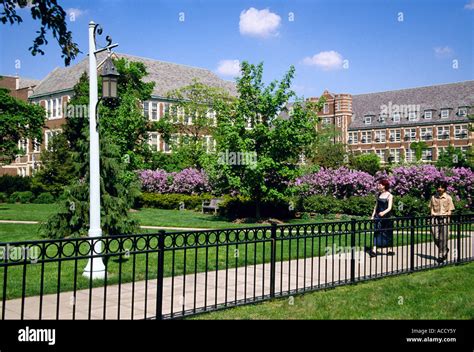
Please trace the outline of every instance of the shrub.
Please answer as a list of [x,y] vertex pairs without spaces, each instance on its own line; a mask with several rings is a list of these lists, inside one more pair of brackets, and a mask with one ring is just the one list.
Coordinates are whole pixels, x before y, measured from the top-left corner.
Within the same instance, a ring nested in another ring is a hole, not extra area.
[[13,192],[9,198],[9,203],[18,203],[18,202],[23,204],[27,203],[31,203],[34,198],[34,196],[32,192],[30,191],[27,191],[23,192]]
[[54,197],[51,193],[47,192],[45,192],[40,194],[39,194],[37,198],[34,201],[35,204],[51,204],[55,202],[55,198]]
[[15,192],[22,192],[31,190],[31,177],[12,176],[8,175],[0,176],[0,192],[4,192],[9,196]]
[[0,203],[4,203],[7,202],[8,198],[7,194],[3,192],[0,192]]
[[307,212],[311,212],[321,214],[328,214],[343,213],[343,202],[339,199],[334,198],[330,196],[326,196],[314,195],[315,196],[310,196],[303,199],[302,202],[303,211]]
[[144,170],[139,173],[139,177],[141,181],[143,190],[147,192],[166,194],[167,193],[192,194],[199,194],[211,191],[209,184],[208,176],[204,171],[191,168],[187,168],[179,172],[175,172],[169,173],[163,170]]
[[[224,200],[219,206],[219,214],[229,219],[233,220],[239,218],[254,218],[256,213],[256,203],[248,198],[240,195],[238,196],[223,196]],[[293,210],[290,210],[290,202],[283,200],[263,200],[260,204],[260,216],[264,218],[272,218],[285,219],[293,216]]]
[[352,168],[369,173],[369,174],[374,175],[380,170],[380,158],[376,154],[372,153],[363,154],[352,157],[351,164]]
[[174,194],[170,194],[148,193],[144,192],[139,201],[139,206],[151,208],[168,209],[180,209],[180,205],[183,204],[185,209],[201,209],[202,201],[211,199],[212,195],[208,194],[196,195]]
[[412,216],[425,216],[430,215],[429,202],[422,198],[408,195],[400,197],[394,197],[393,211],[392,214],[397,217]]
[[362,197],[353,196],[348,198],[342,202],[342,209],[344,214],[359,216],[371,216],[375,205],[375,196],[371,195],[366,196],[360,196]]
[[305,196],[318,195],[322,195],[326,196],[330,195],[336,198],[346,198],[352,196],[364,196],[369,194],[375,190],[375,186],[374,177],[367,173],[361,171],[351,170],[345,167],[342,167],[338,169],[326,169],[322,168],[316,173],[303,176],[297,179],[294,184],[299,190],[300,195]]

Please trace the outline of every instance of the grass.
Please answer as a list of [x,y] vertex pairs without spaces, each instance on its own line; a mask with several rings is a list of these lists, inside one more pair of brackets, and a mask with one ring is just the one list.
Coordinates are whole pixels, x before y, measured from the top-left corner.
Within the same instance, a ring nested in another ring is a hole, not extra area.
[[[204,214],[189,210],[170,210],[147,208],[142,209],[131,213],[131,216],[139,221],[140,225],[145,226],[179,227],[188,228],[210,228],[208,229],[245,227],[261,225],[256,223],[234,223],[220,217],[209,214]],[[33,221],[41,222],[46,221],[48,217],[52,215],[57,211],[57,204],[14,204],[0,203],[0,220]],[[303,223],[315,220],[291,219],[287,223]],[[333,215],[325,218],[322,217],[316,220],[330,220],[334,218]]]
[[254,305],[244,306],[211,313],[203,314],[189,319],[221,320],[228,319],[335,319],[425,319],[433,320],[444,319],[474,319],[474,262],[463,265],[443,268],[389,278],[300,295],[288,298],[278,299]]

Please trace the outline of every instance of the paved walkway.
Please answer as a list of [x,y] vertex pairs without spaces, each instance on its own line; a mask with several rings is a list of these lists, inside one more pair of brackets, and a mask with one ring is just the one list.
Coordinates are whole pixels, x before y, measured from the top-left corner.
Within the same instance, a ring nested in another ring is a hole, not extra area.
[[[270,263],[244,267],[200,273],[165,278],[163,288],[163,313],[167,314],[207,307],[228,302],[262,297],[270,294]],[[59,309],[57,293],[43,296],[41,319],[73,319],[73,311],[75,307],[75,319],[88,319],[90,306],[90,319],[103,319],[105,310],[105,319],[134,319],[153,318],[156,314],[156,302],[157,284],[155,280],[141,281],[119,285],[107,286],[107,301],[104,308],[104,287],[76,291],[75,300],[72,291],[59,294]],[[350,252],[296,260],[276,262],[276,293],[291,293],[297,290],[322,287],[350,281]],[[380,276],[384,273],[395,271],[403,272],[409,270],[409,246],[394,247],[394,256],[380,255],[372,259],[363,251],[356,251],[355,280]],[[435,267],[440,265],[435,262],[437,251],[432,241],[415,245],[415,267]],[[24,319],[39,319],[40,296],[25,298]],[[19,319],[21,311],[21,299],[6,301],[6,319]],[[473,255],[474,232],[470,237],[462,238],[463,259]],[[456,250],[456,239],[449,242],[450,254],[449,262],[454,262]]]

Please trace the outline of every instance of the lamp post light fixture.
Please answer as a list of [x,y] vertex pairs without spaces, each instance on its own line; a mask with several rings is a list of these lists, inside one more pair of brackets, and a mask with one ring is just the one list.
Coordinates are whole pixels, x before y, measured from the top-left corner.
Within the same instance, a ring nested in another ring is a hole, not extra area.
[[[98,99],[97,62],[96,54],[105,51],[110,52],[112,48],[118,46],[118,44],[112,44],[111,38],[107,36],[107,45],[103,48],[96,50],[96,34],[102,35],[102,28],[97,24],[91,21],[89,24],[89,118],[90,166],[90,190],[89,229],[88,234],[90,241],[90,258],[84,270],[83,275],[88,278],[97,279],[102,279],[105,277],[106,269],[101,256],[102,250],[102,242],[101,238],[102,234],[101,223],[100,170],[99,138],[96,121],[97,119],[96,115]],[[105,63],[102,74],[107,91],[104,95],[105,98],[112,98],[117,96],[117,72],[109,55]]]
[[117,98],[117,89],[118,79],[119,75],[116,68],[113,63],[111,57],[109,56],[104,63],[101,75],[102,79],[102,98],[107,99],[113,99]]

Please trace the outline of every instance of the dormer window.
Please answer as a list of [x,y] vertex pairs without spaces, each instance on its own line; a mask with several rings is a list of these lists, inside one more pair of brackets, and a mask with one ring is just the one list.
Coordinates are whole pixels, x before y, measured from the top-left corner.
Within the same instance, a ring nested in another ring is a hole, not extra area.
[[449,116],[449,109],[442,109],[441,112],[441,118],[448,118]]
[[460,107],[458,110],[458,116],[462,117],[466,117],[467,115],[467,107]]
[[396,113],[394,113],[393,116],[393,121],[396,122],[400,122],[400,113],[398,112]]
[[408,115],[408,120],[411,121],[416,121],[417,119],[417,113],[414,111],[410,111]]
[[378,121],[382,123],[385,123],[386,119],[386,114],[381,114],[379,117]]
[[428,110],[424,112],[424,118],[427,119],[431,119],[432,117],[432,111],[430,110]]
[[370,116],[365,116],[364,119],[364,123],[367,124],[371,124],[372,122],[372,116],[368,115]]

